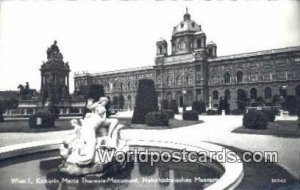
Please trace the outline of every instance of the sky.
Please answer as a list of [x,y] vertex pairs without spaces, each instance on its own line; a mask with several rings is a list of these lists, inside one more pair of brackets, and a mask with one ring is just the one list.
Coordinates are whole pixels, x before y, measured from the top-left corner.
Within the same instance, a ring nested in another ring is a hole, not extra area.
[[169,47],[173,28],[182,20],[187,6],[192,20],[202,26],[202,30],[206,33],[207,41],[214,41],[218,47],[217,52],[218,56],[295,46],[300,46],[300,1],[202,1],[198,0],[192,1],[118,1],[114,0],[108,1],[18,1],[4,0],[0,2],[0,90],[17,90],[18,84],[29,82],[31,88],[40,89],[40,68],[42,61],[46,61],[46,49],[56,40],[65,60],[71,66],[70,85],[70,92],[74,91],[74,72],[80,72],[85,71],[93,73],[153,65],[156,51],[155,42],[162,37],[167,40]]

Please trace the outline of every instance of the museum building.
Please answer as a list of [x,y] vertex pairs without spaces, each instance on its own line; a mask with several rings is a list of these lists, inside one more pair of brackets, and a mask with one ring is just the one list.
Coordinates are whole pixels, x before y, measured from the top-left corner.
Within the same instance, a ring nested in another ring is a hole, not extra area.
[[159,102],[163,99],[171,100],[175,99],[180,106],[185,105],[190,106],[194,100],[199,100],[204,101],[206,105],[212,108],[217,108],[221,97],[227,97],[231,109],[237,109],[237,99],[240,93],[245,93],[250,105],[255,102],[258,97],[262,97],[266,103],[272,102],[274,96],[285,97],[288,95],[300,95],[300,46],[254,52],[224,56],[217,56],[217,45],[213,42],[207,42],[206,34],[202,31],[201,26],[191,19],[191,15],[186,11],[181,22],[173,28],[171,40],[171,54],[168,53],[168,44],[166,40],[160,39],[156,44],[156,56],[154,65],[129,69],[98,73],[75,73],[74,79],[75,89],[75,93],[85,93],[89,86],[95,84],[103,84],[106,95],[112,100],[123,96],[125,109],[133,109],[134,107],[138,84],[139,79],[152,79],[155,84]]

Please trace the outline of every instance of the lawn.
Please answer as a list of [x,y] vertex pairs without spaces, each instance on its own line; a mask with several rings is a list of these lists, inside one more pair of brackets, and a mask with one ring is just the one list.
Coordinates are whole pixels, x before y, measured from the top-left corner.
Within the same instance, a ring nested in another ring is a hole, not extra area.
[[15,121],[9,121],[1,122],[0,125],[0,133],[9,132],[23,132],[27,133],[38,132],[48,132],[66,130],[73,129],[73,128],[70,123],[70,120],[58,120],[55,122],[55,126],[50,128],[36,128],[38,129],[29,128],[28,121],[29,120],[19,120]]
[[[49,132],[67,130],[73,129],[73,128],[70,123],[70,120],[58,120],[55,122],[55,126],[50,128],[29,128],[28,121],[29,120],[19,120],[15,121],[7,121],[0,123],[0,133],[11,132],[21,132],[30,133]],[[169,126],[152,126],[150,127],[144,124],[131,124],[131,118],[120,118],[118,123],[125,125],[126,130],[127,129],[165,129],[183,127],[192,125],[202,123],[202,121],[184,121],[180,120],[172,119],[169,120]]]
[[148,126],[145,124],[131,124],[131,119],[119,119],[120,123],[124,124],[126,126],[123,128],[128,129],[169,129],[181,127],[184,127],[197,124],[203,123],[204,122],[200,120],[198,121],[188,121],[184,120],[170,119],[169,122],[169,126]]
[[243,126],[239,127],[232,131],[234,133],[254,134],[265,135],[272,135],[284,137],[300,137],[300,128],[297,124],[297,121],[276,121],[274,122],[269,122],[267,126],[267,129],[262,130],[248,129],[247,129]]

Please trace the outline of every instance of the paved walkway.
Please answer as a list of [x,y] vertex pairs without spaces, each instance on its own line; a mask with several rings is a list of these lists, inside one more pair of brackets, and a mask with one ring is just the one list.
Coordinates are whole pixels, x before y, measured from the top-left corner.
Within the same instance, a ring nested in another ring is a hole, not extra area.
[[[299,178],[300,172],[300,138],[287,138],[268,135],[243,134],[237,133],[231,133],[232,130],[242,125],[242,116],[227,116],[223,117],[217,116],[199,116],[204,123],[199,124],[188,127],[164,130],[136,130],[124,131],[124,135],[128,138],[132,139],[149,140],[171,141],[185,143],[195,143],[200,141],[204,141],[222,144],[224,145],[231,146],[241,149],[251,151],[278,151],[278,163],[292,173],[294,176]],[[181,119],[181,116],[177,115],[177,119]]]

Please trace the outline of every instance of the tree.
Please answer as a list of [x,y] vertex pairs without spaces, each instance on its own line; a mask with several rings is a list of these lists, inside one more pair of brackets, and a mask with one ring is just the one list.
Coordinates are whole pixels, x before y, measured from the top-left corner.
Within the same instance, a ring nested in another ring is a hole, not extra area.
[[279,95],[274,95],[272,100],[272,104],[275,106],[278,106],[280,103],[281,99]]
[[265,102],[264,98],[260,96],[261,97],[257,97],[255,101],[257,104],[257,106],[264,106],[265,104]]
[[158,108],[157,97],[153,80],[147,79],[140,79],[139,82],[136,100],[133,116],[132,121],[132,123],[139,124],[145,124],[145,117],[147,113],[155,111],[158,111]]
[[200,101],[194,101],[192,104],[192,110],[198,112],[198,114],[202,114],[202,113],[206,112],[206,107],[204,102]]
[[225,113],[228,114],[230,113],[230,106],[226,97],[224,98],[225,97],[221,97],[219,101],[219,105],[218,110],[220,114],[222,110],[225,110]]
[[0,122],[3,122],[4,120],[3,113],[3,109],[1,105],[0,106]]
[[119,109],[123,110],[124,108],[124,100],[125,102],[124,97],[122,94],[120,94],[118,100],[119,100],[118,105],[119,105]]
[[286,108],[288,112],[289,110],[289,114],[294,115],[297,113],[297,100],[296,96],[295,96],[290,95],[286,97],[285,102]]
[[298,96],[296,97],[297,103],[297,109],[298,123],[299,128],[300,126],[300,96]]
[[247,95],[245,91],[241,89],[239,89],[237,93],[237,101],[238,109],[241,110],[245,110],[247,103]]
[[179,113],[177,101],[176,100],[172,100],[170,103],[169,109],[170,107],[171,111],[172,109],[174,113],[177,114]]
[[112,103],[114,108],[117,109],[119,109],[119,99],[116,95],[115,97],[114,95]]
[[169,101],[165,99],[161,101],[161,110],[168,110],[169,108]]

